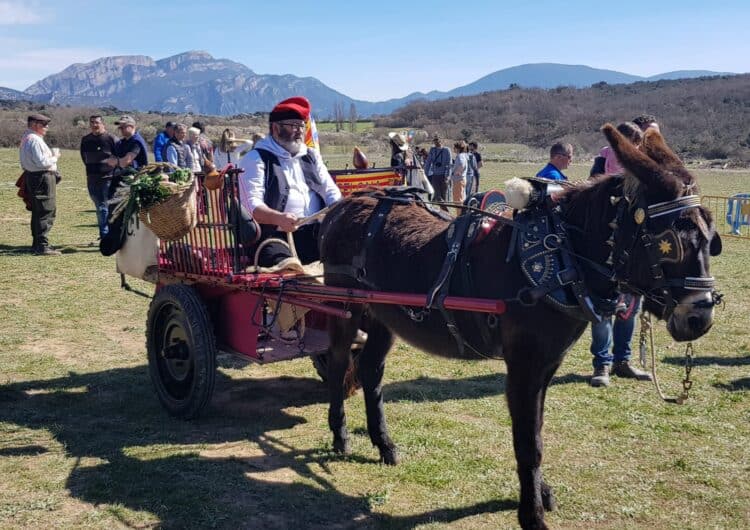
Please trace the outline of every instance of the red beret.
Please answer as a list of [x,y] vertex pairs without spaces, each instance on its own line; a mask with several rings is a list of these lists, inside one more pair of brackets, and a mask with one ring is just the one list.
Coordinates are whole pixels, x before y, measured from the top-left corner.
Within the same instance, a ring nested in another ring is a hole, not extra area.
[[304,97],[300,96],[296,96],[284,100],[277,104],[272,110],[269,117],[269,122],[275,122],[290,119],[298,119],[307,120],[309,116],[311,107],[310,102]]

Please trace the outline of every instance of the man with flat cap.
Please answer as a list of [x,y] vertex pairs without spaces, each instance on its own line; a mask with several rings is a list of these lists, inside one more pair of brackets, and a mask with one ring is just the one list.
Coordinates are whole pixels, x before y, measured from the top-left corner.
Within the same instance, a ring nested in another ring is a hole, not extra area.
[[20,164],[24,172],[25,184],[25,189],[31,203],[31,212],[32,252],[36,255],[45,256],[60,255],[60,252],[49,245],[48,235],[54,223],[56,215],[56,186],[59,176],[57,169],[57,164],[60,154],[58,149],[53,150],[48,147],[44,140],[51,118],[41,114],[33,114],[27,117],[27,129],[21,141],[19,152]]
[[[315,222],[297,228],[297,220],[316,213],[340,199],[341,193],[323,163],[320,153],[306,146],[304,139],[307,120],[310,114],[310,103],[306,98],[298,96],[283,100],[275,106],[269,116],[269,136],[258,141],[250,152],[241,159],[239,164],[245,171],[239,177],[241,205],[261,226],[263,239],[276,238],[287,241],[286,233],[292,233],[299,260],[304,264],[319,260],[317,238],[319,223]],[[258,264],[263,267],[272,267],[292,256],[287,245],[271,242],[262,246],[259,255]]]

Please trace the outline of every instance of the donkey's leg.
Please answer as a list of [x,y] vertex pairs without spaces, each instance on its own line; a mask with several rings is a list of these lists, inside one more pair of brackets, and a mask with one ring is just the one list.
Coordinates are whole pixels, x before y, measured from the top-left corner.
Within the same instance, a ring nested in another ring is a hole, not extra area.
[[[545,366],[544,363],[532,362],[535,357],[542,358],[538,352],[535,356],[531,352],[515,348],[513,352],[506,350],[508,369],[506,395],[512,420],[513,438],[520,485],[520,502],[518,512],[519,521],[523,529],[547,529],[544,519],[543,482],[540,466],[542,460],[543,444],[541,434],[544,400],[546,387],[558,363],[548,363],[553,366]],[[547,496],[551,493],[549,487],[545,485]]]
[[335,452],[346,454],[350,453],[349,437],[346,422],[344,403],[346,396],[346,391],[344,387],[344,380],[350,361],[352,343],[356,335],[362,312],[358,307],[352,311],[353,315],[351,319],[344,319],[330,318],[329,327],[330,345],[328,355],[328,372],[327,377],[329,389],[329,397],[330,401],[328,418],[329,426],[333,434],[333,448]]
[[399,459],[396,446],[389,437],[383,406],[382,385],[386,355],[393,345],[394,339],[392,332],[381,323],[373,318],[368,325],[368,338],[363,350],[360,355],[358,371],[365,399],[368,431],[373,445],[379,449],[381,462],[390,465],[396,465]]
[[[544,418],[544,410],[546,398],[546,393],[552,378],[561,363],[562,359],[557,363],[548,372],[547,376],[543,384],[543,389],[541,399],[541,404],[538,421],[540,430],[543,428]],[[542,477],[541,484],[541,495],[543,506],[546,511],[552,511],[556,509],[556,500],[551,488]]]

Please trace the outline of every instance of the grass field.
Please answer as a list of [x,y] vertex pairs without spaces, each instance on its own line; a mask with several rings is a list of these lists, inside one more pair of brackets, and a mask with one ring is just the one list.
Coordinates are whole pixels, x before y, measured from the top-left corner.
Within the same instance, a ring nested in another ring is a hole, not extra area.
[[[12,186],[19,173],[16,150],[0,150],[0,493],[0,528],[401,528],[516,528],[517,483],[508,415],[503,395],[505,367],[501,361],[466,362],[439,360],[399,343],[389,357],[384,392],[391,433],[403,453],[400,467],[381,467],[366,435],[361,395],[348,400],[349,425],[353,432],[353,456],[344,459],[331,454],[325,390],[307,358],[266,366],[244,365],[222,356],[215,397],[204,418],[189,423],[172,419],[159,407],[147,375],[144,332],[148,300],[120,289],[113,258],[104,258],[89,243],[96,239],[95,219],[77,152],[64,152],[58,196],[59,214],[50,239],[65,255],[43,259],[29,254],[28,216]],[[691,528],[750,528],[750,337],[748,333],[750,240],[724,238],[724,253],[713,261],[712,270],[728,302],[717,314],[714,329],[697,343],[692,398],[683,406],[660,403],[651,384],[617,380],[607,389],[592,389],[586,383],[591,370],[588,335],[567,356],[547,396],[544,475],[555,490],[560,508],[546,518],[553,528]],[[683,346],[673,343],[660,325],[655,336],[660,356],[659,375],[669,394],[678,392]],[[750,172],[702,171],[698,173],[704,193],[720,195],[750,191]],[[509,177],[533,175],[539,165],[489,161],[483,171],[483,188],[497,186]],[[581,163],[568,172],[575,178],[585,178],[589,165]]]

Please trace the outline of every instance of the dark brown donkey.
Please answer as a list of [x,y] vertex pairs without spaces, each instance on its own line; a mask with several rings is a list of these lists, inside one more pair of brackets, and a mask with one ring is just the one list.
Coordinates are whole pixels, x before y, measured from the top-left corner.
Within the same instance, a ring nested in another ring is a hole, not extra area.
[[[509,252],[514,240],[514,227],[499,223],[480,241],[464,249],[463,265],[473,278],[468,288],[453,275],[449,295],[507,300],[507,311],[498,317],[464,311],[450,312],[465,347],[449,331],[443,311],[420,312],[397,306],[374,305],[353,307],[353,319],[332,321],[328,380],[330,389],[329,425],[333,432],[335,451],[350,452],[344,405],[344,375],[350,360],[350,346],[359,327],[367,330],[368,338],[358,360],[358,373],[364,391],[369,435],[385,464],[398,464],[397,448],[389,436],[383,409],[382,382],[385,360],[396,335],[419,349],[444,357],[504,357],[507,365],[506,395],[510,414],[520,488],[519,520],[523,528],[546,528],[543,512],[554,508],[554,496],[541,475],[543,414],[546,390],[565,354],[587,328],[588,320],[542,300],[532,305],[518,295],[529,286],[519,263],[519,251]],[[577,265],[586,300],[611,300],[618,289],[644,295],[644,309],[667,321],[670,334],[677,341],[693,340],[710,330],[717,296],[709,272],[709,255],[718,255],[722,247],[709,213],[699,205],[695,180],[655,130],[647,132],[640,151],[609,125],[602,129],[628,174],[624,177],[603,177],[565,189],[559,196],[547,200],[550,216],[554,209],[563,231],[558,235],[565,252]],[[448,248],[446,233],[450,224],[415,203],[394,202],[376,233],[372,234],[380,198],[360,196],[343,199],[326,217],[321,228],[320,247],[326,269],[325,284],[399,292],[428,293],[439,276]]]

